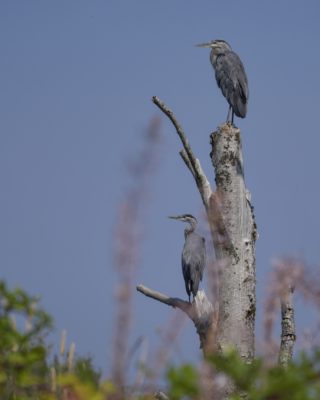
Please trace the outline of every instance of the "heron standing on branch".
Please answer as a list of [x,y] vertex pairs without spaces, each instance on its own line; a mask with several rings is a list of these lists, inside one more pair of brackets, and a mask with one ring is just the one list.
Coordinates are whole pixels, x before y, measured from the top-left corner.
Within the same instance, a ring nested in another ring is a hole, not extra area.
[[202,280],[204,267],[206,262],[206,258],[205,239],[196,233],[195,232],[197,224],[197,219],[188,213],[180,216],[170,216],[169,218],[178,220],[184,222],[186,222],[190,225],[184,230],[185,240],[182,255],[182,270],[185,283],[185,287],[190,301],[190,295],[193,294],[193,298],[195,298],[197,294],[200,281]]
[[[239,117],[244,118],[247,112],[247,105],[249,92],[248,91],[248,82],[245,70],[241,60],[237,54],[233,52],[229,44],[223,40],[215,40],[208,43],[200,44],[196,46],[201,47],[211,47],[210,60],[215,72],[216,81],[224,96],[227,100],[229,104],[229,109],[226,123],[232,122],[233,125],[234,114]],[[231,114],[231,122],[230,120],[230,112]]]

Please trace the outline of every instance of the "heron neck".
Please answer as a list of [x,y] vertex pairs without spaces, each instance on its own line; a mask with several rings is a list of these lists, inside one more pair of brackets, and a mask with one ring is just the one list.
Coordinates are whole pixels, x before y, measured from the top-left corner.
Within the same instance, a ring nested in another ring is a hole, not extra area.
[[216,66],[216,63],[218,55],[216,53],[214,49],[212,49],[210,55],[210,60],[212,65],[215,66]]
[[193,223],[189,222],[190,226],[186,228],[184,232],[185,236],[185,239],[190,233],[194,232],[196,227],[196,223]]
[[216,67],[217,61],[218,58],[225,55],[228,52],[230,52],[230,50],[220,51],[222,52],[217,53],[215,49],[212,49],[210,54],[210,58],[211,64],[215,67]]

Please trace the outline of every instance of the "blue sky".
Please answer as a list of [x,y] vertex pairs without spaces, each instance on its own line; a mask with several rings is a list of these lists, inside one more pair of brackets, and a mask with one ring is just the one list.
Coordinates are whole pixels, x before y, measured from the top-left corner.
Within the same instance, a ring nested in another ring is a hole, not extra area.
[[[142,143],[142,134],[151,118],[160,114],[150,100],[153,95],[159,96],[175,112],[212,183],[214,179],[209,157],[209,134],[225,120],[228,107],[215,82],[209,59],[209,50],[196,48],[195,44],[218,38],[226,39],[243,60],[249,80],[250,97],[247,119],[235,121],[242,132],[246,180],[255,210],[260,237],[257,244],[258,324],[272,258],[282,255],[299,255],[312,265],[319,265],[319,130],[316,123],[319,112],[320,28],[319,24],[320,6],[318,1],[257,2],[253,1],[203,2],[167,1],[31,1],[2,1],[0,5],[0,181],[1,185],[0,208],[1,276],[12,286],[18,285],[41,297],[43,306],[54,316],[56,329],[53,340],[57,339],[61,330],[66,328],[70,340],[75,340],[79,354],[91,353],[102,368],[107,372],[111,361],[110,345],[114,307],[113,235],[117,208],[129,184],[125,167],[127,159],[135,156]],[[201,215],[202,205],[194,184],[178,154],[181,146],[171,125],[162,117],[163,140],[158,170],[152,179],[150,205],[146,212],[146,233],[141,264],[136,280],[158,290],[185,298],[180,263],[183,240],[183,225],[167,220],[166,215],[185,213]],[[171,309],[137,294],[134,300],[132,341],[142,334],[148,337],[152,345],[158,341],[158,329],[165,326],[173,313]],[[186,322],[180,343],[178,361],[199,359],[198,342],[192,324]],[[298,327],[305,326],[305,310],[297,314]]]

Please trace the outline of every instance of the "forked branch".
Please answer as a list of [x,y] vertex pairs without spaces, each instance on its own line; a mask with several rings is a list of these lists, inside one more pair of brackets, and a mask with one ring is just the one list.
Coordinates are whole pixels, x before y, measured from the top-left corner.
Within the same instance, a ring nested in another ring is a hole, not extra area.
[[205,207],[208,211],[209,204],[209,200],[212,193],[211,187],[209,182],[203,170],[199,161],[195,156],[192,150],[188,140],[181,126],[177,120],[174,114],[157,96],[153,96],[152,100],[164,114],[168,116],[174,126],[179,137],[182,143],[184,149],[180,153],[180,155],[195,179],[198,188]]

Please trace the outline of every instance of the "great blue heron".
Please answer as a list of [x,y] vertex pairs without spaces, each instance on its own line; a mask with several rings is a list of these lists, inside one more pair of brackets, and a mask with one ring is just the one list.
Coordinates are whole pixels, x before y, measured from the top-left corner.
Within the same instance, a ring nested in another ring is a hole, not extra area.
[[185,287],[190,301],[190,295],[193,294],[193,298],[195,298],[197,294],[200,281],[202,280],[204,267],[206,262],[206,256],[205,239],[196,233],[195,229],[197,225],[197,219],[188,213],[180,216],[170,216],[169,218],[189,223],[189,227],[184,230],[185,240],[182,255],[182,270],[185,283]]
[[239,117],[244,118],[247,112],[247,105],[249,93],[248,90],[248,82],[245,70],[241,60],[237,54],[233,52],[229,44],[223,40],[213,40],[212,42],[196,45],[199,47],[211,47],[210,60],[215,72],[216,81],[224,96],[227,100],[229,104],[229,109],[227,118],[227,122],[230,122],[230,112],[232,112],[231,117],[231,122],[233,125],[234,113]]

